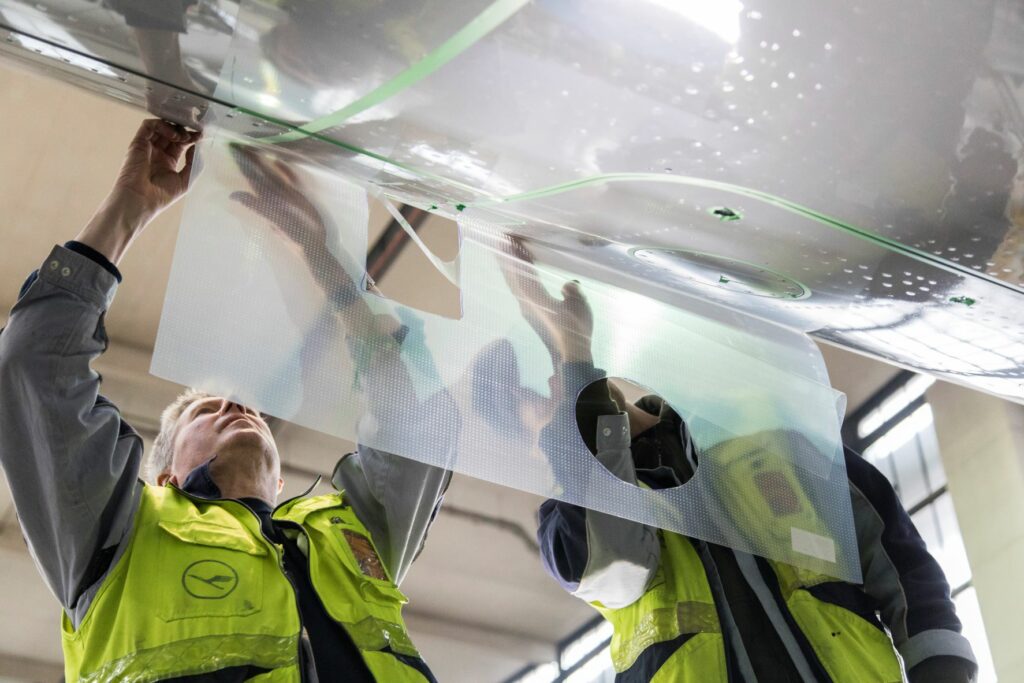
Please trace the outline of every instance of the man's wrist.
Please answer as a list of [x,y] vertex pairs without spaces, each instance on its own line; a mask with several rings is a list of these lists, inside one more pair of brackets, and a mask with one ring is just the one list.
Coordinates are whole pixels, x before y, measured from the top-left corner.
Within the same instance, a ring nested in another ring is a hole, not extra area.
[[148,223],[154,215],[145,208],[139,200],[123,193],[111,193],[74,240],[93,249],[104,256],[112,265],[117,265],[135,237]]
[[134,233],[141,231],[160,211],[148,205],[144,198],[137,193],[127,189],[115,188],[105,199],[97,213],[103,212],[108,218],[116,221]]
[[123,277],[118,268],[111,263],[106,257],[87,245],[73,240],[66,242],[63,246],[65,248],[85,256],[99,265],[105,270],[115,277],[118,283],[122,282]]
[[593,364],[593,358],[591,348],[574,348],[570,347],[565,350],[564,361],[566,363],[579,363],[584,362]]

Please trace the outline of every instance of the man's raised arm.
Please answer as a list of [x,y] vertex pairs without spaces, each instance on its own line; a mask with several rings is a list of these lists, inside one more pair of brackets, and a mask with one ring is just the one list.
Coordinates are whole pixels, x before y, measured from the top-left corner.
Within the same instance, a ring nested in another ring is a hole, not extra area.
[[[592,309],[578,282],[568,282],[563,286],[560,299],[549,294],[540,281],[526,239],[511,238],[505,251],[520,262],[503,261],[503,276],[520,303],[521,313],[548,349],[553,367],[551,419],[540,435],[540,445],[561,485],[567,488],[572,474],[564,467],[559,435],[578,429],[585,444],[601,464],[621,480],[637,485],[637,477],[631,454],[629,419],[611,397],[605,371],[594,367],[592,348],[594,321]],[[661,552],[655,528],[550,498],[539,508],[537,536],[544,568],[567,592],[588,602],[598,602],[607,607],[623,607],[639,598],[656,572]],[[579,384],[585,386],[573,401]]]
[[103,319],[121,279],[116,266],[130,244],[152,218],[186,191],[191,163],[191,151],[183,169],[176,169],[183,153],[199,136],[154,119],[144,122],[133,141],[111,194],[75,240],[54,248],[25,285],[0,337],[0,460],[8,480],[27,543],[48,585],[72,616],[82,594],[104,574],[134,512],[142,444],[136,433],[122,420],[116,407],[99,395],[100,377],[89,364],[107,348]]

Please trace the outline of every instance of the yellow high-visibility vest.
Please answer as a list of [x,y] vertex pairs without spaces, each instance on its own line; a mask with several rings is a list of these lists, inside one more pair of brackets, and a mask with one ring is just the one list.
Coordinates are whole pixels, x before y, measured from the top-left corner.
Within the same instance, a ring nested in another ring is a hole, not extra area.
[[[300,621],[294,588],[282,570],[283,548],[262,535],[258,518],[238,501],[196,499],[174,488],[144,485],[129,545],[105,579],[77,630],[64,614],[62,635],[67,683],[148,682],[246,665],[268,670],[249,680],[265,683],[299,682]],[[274,519],[293,522],[301,527],[300,545],[308,556],[311,582],[329,615],[347,631],[372,674],[380,681],[423,683],[426,677],[383,650],[418,657],[402,620],[401,607],[407,601],[387,573],[369,535],[340,492],[316,497],[293,499],[274,511]]]

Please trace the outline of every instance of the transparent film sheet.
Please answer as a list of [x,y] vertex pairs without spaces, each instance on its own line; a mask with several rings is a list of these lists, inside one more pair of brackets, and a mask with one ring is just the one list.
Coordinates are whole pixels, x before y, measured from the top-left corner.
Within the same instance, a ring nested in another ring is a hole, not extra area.
[[[372,447],[491,481],[736,548],[843,579],[859,581],[860,573],[838,426],[845,398],[827,384],[820,355],[808,337],[730,310],[694,301],[701,315],[577,274],[531,263],[529,245],[503,228],[477,220],[463,220],[458,267],[433,260],[459,281],[463,314],[458,320],[406,307],[374,293],[365,275],[369,210],[367,189],[276,147],[262,147],[209,130],[200,155],[202,169],[187,200],[152,367],[156,375],[232,398],[269,414]],[[617,479],[586,449],[573,414],[577,395],[587,384],[604,375],[625,378],[663,397],[688,423],[700,452],[696,474],[682,486],[664,490],[643,489]],[[387,188],[372,188],[375,195],[386,198]],[[594,363],[579,362],[590,350]]]
[[[491,207],[524,220],[549,248],[572,263],[566,270],[603,265],[602,279],[648,295],[690,293],[899,365],[1024,403],[1024,316],[1019,302],[1024,286],[1024,122],[1017,56],[1024,32],[1015,0],[974,3],[917,0],[828,6],[808,0],[780,0],[769,5],[593,1],[460,0],[406,4],[208,0],[201,3],[135,3],[122,0],[0,0],[0,57],[194,127],[203,127],[222,110],[232,110],[218,122],[244,136],[284,145],[401,195],[475,216]],[[962,49],[946,50],[953,36]]]

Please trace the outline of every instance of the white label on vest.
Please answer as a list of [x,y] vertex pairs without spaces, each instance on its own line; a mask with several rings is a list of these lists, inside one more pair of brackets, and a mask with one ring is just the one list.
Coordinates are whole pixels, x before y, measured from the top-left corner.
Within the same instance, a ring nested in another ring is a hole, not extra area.
[[794,551],[835,564],[836,560],[835,545],[833,540],[827,537],[791,526],[791,543]]

